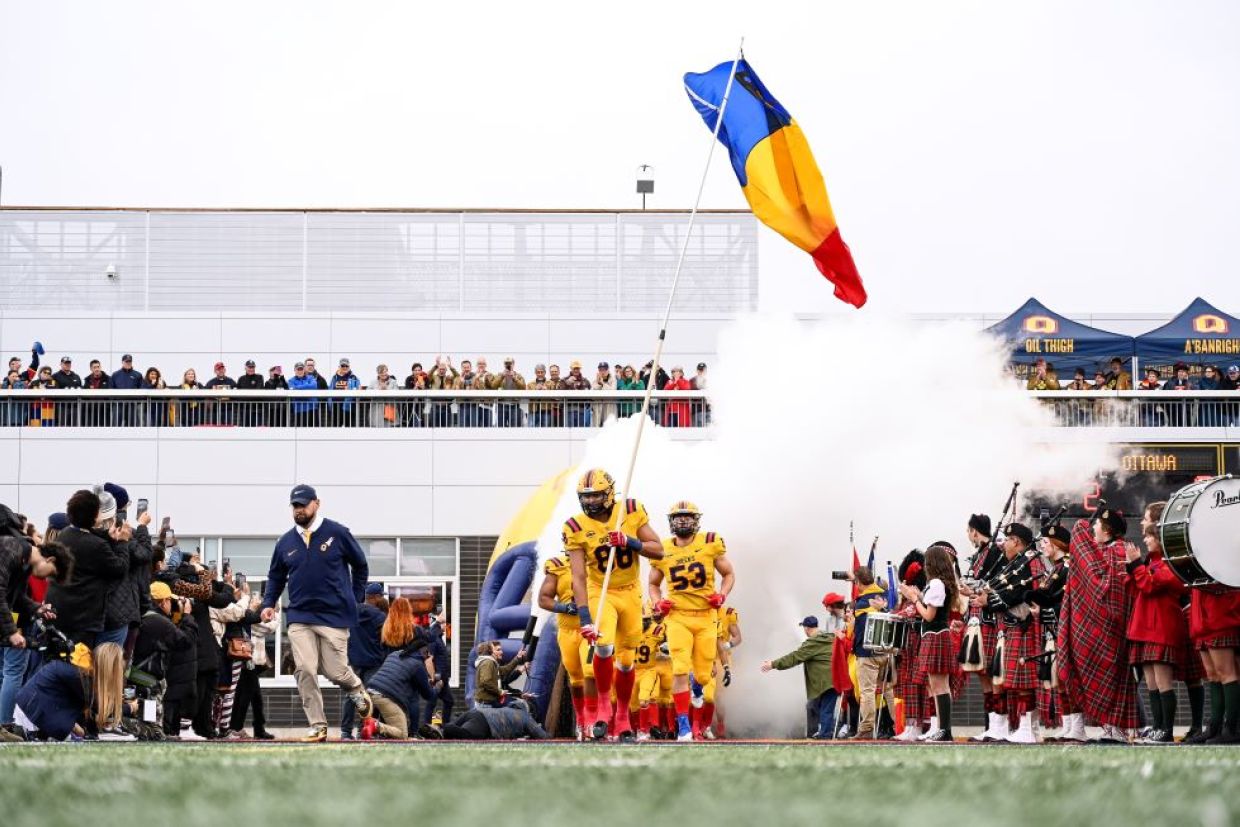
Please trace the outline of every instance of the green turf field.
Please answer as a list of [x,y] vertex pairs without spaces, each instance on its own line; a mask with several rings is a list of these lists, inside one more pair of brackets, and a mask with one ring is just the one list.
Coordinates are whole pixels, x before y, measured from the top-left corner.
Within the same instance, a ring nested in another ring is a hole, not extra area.
[[[792,824],[923,827],[940,824],[1087,824],[1108,827],[1139,823],[1220,827],[1240,822],[1240,748],[785,745],[436,745],[275,745],[159,744],[27,745],[0,747],[5,827],[137,825],[360,824],[578,824],[745,824],[767,827]],[[595,800],[611,801],[608,819],[595,819]]]

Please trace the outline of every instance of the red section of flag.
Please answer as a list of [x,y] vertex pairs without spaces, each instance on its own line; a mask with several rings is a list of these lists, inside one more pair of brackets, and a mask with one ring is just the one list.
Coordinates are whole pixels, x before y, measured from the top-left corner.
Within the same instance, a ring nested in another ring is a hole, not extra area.
[[[853,556],[852,563],[852,571],[855,572],[861,565],[856,548],[854,547],[852,552]],[[861,590],[855,579],[852,582],[852,593],[851,591],[852,600],[855,602],[859,595]]]
[[860,309],[866,303],[867,295],[849,249],[843,241],[837,228],[813,251],[812,256],[819,270],[835,287],[835,297]]

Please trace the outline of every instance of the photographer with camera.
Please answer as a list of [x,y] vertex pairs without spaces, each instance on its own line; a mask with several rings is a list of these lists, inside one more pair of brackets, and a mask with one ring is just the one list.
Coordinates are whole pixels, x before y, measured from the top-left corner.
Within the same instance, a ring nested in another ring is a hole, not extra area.
[[31,578],[42,578],[64,583],[72,576],[73,555],[62,544],[45,542],[35,533],[33,538],[15,536],[16,518],[5,506],[0,506],[0,525],[6,533],[0,539],[0,650],[3,654],[3,672],[0,676],[0,725],[12,724],[16,697],[24,682],[32,642],[25,633],[36,618],[53,619],[55,615],[48,606],[32,599],[29,586]]
[[66,510],[70,525],[58,535],[58,541],[68,549],[74,561],[73,577],[67,582],[50,584],[45,600],[55,612],[57,628],[70,640],[94,646],[104,633],[107,596],[113,585],[125,577],[129,569],[128,557],[119,547],[122,534],[112,526],[115,515],[115,502],[111,495],[101,491],[79,490],[67,501]]
[[165,680],[163,730],[169,736],[179,736],[181,700],[185,697],[185,684],[193,685],[193,671],[185,669],[186,659],[181,657],[179,664],[174,664],[173,658],[180,653],[194,653],[199,629],[190,613],[190,601],[185,598],[175,598],[166,582],[156,581],[148,587],[152,606],[143,616],[135,644],[133,659],[135,669],[144,671],[157,680]]

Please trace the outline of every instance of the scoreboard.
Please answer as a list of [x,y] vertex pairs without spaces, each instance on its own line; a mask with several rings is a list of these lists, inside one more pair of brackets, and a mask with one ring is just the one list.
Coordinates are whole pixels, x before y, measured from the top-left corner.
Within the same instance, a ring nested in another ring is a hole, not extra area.
[[1096,478],[1072,501],[1065,503],[1061,495],[1054,498],[1033,492],[1022,509],[1032,528],[1037,528],[1038,520],[1047,518],[1064,505],[1068,506],[1063,521],[1091,516],[1101,497],[1109,506],[1120,509],[1129,520],[1128,538],[1135,541],[1140,539],[1140,516],[1148,503],[1166,499],[1177,490],[1199,479],[1213,477],[1223,473],[1240,474],[1240,444],[1194,443],[1178,444],[1142,443],[1121,445],[1114,467],[1100,469]]

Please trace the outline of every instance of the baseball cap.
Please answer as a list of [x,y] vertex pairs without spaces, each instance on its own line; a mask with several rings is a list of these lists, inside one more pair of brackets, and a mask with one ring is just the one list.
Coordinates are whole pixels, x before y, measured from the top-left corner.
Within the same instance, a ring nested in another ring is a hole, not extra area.
[[256,367],[256,364],[254,360],[250,359],[245,362],[245,367]]
[[570,361],[570,369],[579,369],[582,367],[581,362],[577,360]]
[[301,484],[294,487],[290,494],[290,504],[295,505],[305,505],[319,498],[315,490],[312,486]]
[[150,588],[150,595],[152,600],[157,600],[169,599],[173,596],[170,587],[165,583],[161,581],[156,581],[151,583]]
[[60,363],[63,364],[72,364],[72,359],[68,356],[62,356]]
[[608,362],[604,361],[600,361],[597,367],[600,368],[609,368],[610,366]]
[[372,595],[382,595],[384,592],[384,588],[382,584],[377,582],[369,582],[365,588],[365,594],[369,596]]
[[1234,364],[1227,367],[1227,371],[1230,373],[1240,372],[1240,366]]
[[838,604],[844,604],[846,600],[843,595],[835,592],[829,592],[822,598],[822,604],[825,606],[830,606]]
[[213,369],[218,370],[223,369],[227,366],[222,362],[216,362]]
[[700,362],[696,365],[698,370],[702,370],[707,369],[707,364],[704,362]]
[[350,367],[350,360],[347,358],[341,358],[338,363],[340,367]]
[[304,362],[300,362],[300,361],[295,363],[294,368],[297,369],[303,369],[306,367],[305,366]]
[[816,616],[807,616],[801,621],[800,626],[808,628],[817,628],[819,624],[818,620]]
[[132,362],[133,358],[131,354],[124,354],[121,358],[121,362]]

